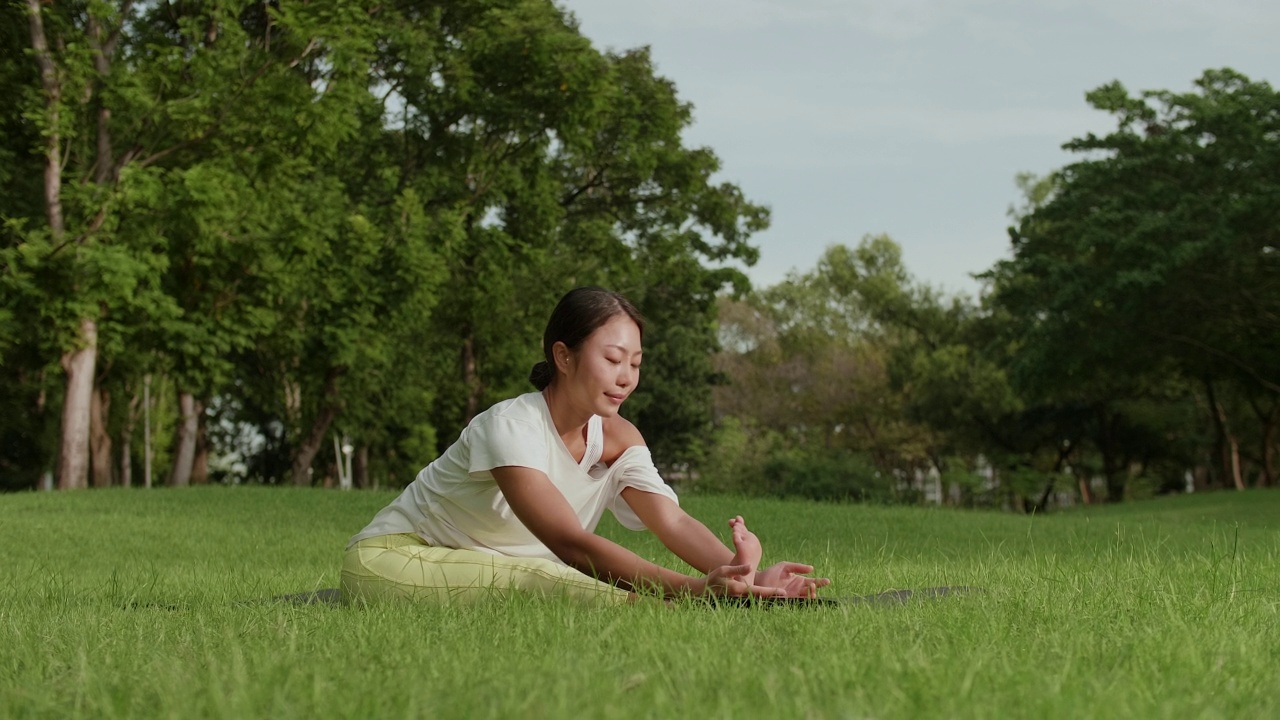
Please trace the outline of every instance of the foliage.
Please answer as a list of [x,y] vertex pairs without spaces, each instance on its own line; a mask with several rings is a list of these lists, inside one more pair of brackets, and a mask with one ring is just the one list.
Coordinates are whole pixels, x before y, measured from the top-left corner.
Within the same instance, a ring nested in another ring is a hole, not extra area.
[[[1195,488],[1275,484],[1280,399],[1274,380],[1280,276],[1275,260],[1276,184],[1261,168],[1275,165],[1280,103],[1270,87],[1227,70],[1206,72],[1192,94],[1150,91],[1134,99],[1117,83],[1088,94],[1090,103],[1117,116],[1117,131],[1067,143],[1083,159],[1047,177],[1018,176],[1026,201],[1013,210],[1012,256],[983,275],[987,289],[982,299],[949,298],[910,277],[896,244],[886,236],[867,236],[856,247],[831,246],[811,272],[795,274],[743,302],[725,299],[721,317],[726,349],[719,361],[731,384],[717,397],[719,417],[747,417],[752,421],[715,436],[711,456],[720,457],[740,445],[742,432],[772,432],[764,466],[812,484],[811,496],[854,491],[859,473],[829,461],[842,449],[867,457],[883,475],[898,478],[896,497],[1033,511],[1061,502],[1115,501],[1186,489],[1189,475]],[[782,480],[757,471],[744,491],[769,492]]]
[[[1212,70],[1196,81],[1196,92],[1147,91],[1134,98],[1117,81],[1087,94],[1091,105],[1116,117],[1117,130],[1104,136],[1087,135],[1064,146],[1084,156],[1045,181],[1032,185],[1027,211],[1011,231],[1013,256],[990,270],[994,305],[1008,318],[1009,372],[1020,392],[1033,402],[1088,407],[1093,415],[1091,441],[1101,455],[1112,493],[1122,493],[1126,474],[1138,455],[1171,459],[1180,454],[1167,441],[1139,441],[1138,436],[1155,437],[1160,428],[1125,411],[1119,403],[1201,404],[1205,424],[1215,426],[1217,448],[1193,462],[1216,467],[1220,483],[1231,484],[1233,450],[1256,417],[1262,424],[1261,437],[1272,436],[1280,373],[1280,257],[1274,249],[1280,187],[1272,170],[1280,160],[1280,93],[1230,70]],[[1258,453],[1265,479],[1276,475],[1265,438]],[[1236,461],[1236,486],[1243,483]]]
[[889,501],[894,495],[892,476],[884,476],[866,455],[855,454],[843,449],[809,450],[790,449],[772,455],[764,467],[766,493],[782,497],[796,497],[814,500],[863,501]]
[[[1280,180],[1280,94],[1229,69],[1206,71],[1191,92],[1129,92],[1117,81],[1087,94],[1090,105],[1115,117],[1115,131],[1067,142],[1080,159],[1051,174],[1014,179],[1025,198],[1012,209],[1011,256],[985,273],[982,298],[950,297],[910,276],[897,243],[883,234],[827,249],[814,268],[753,291],[738,267],[758,258],[750,238],[769,224],[769,211],[723,181],[713,151],[683,143],[693,110],[643,50],[599,51],[569,12],[543,0],[366,3],[326,0],[300,5],[145,3],[2,4],[0,8],[0,131],[0,489],[33,488],[56,470],[61,486],[136,484],[148,415],[157,475],[177,482],[331,483],[343,461],[328,451],[339,437],[351,442],[359,484],[403,485],[488,404],[525,391],[548,309],[567,288],[596,283],[628,294],[649,317],[643,380],[627,407],[665,473],[694,489],[820,498],[943,502],[1034,511],[1059,503],[1111,501],[1179,490],[1278,484],[1280,451]],[[162,406],[143,407],[141,389],[149,383]]]
[[722,300],[721,331],[725,348],[718,361],[729,382],[717,396],[717,413],[723,418],[750,418],[752,432],[767,430],[775,438],[761,476],[746,490],[820,498],[871,499],[903,498],[915,492],[918,479],[952,450],[947,438],[959,429],[938,414],[965,412],[957,398],[980,405],[1005,402],[1003,385],[957,382],[957,375],[970,371],[954,320],[965,315],[965,305],[944,308],[934,291],[915,284],[903,266],[899,247],[888,236],[869,236],[856,247],[830,246],[811,273],[798,274],[743,301]]
[[[626,292],[653,316],[646,387],[635,400],[635,416],[664,466],[690,461],[709,422],[714,298],[725,286],[746,284],[741,273],[709,265],[756,259],[747,238],[767,225],[767,213],[730,184],[712,182],[720,166],[710,149],[683,146],[692,109],[654,69],[646,50],[601,53],[579,32],[572,15],[543,0],[474,0],[445,3],[353,3],[328,0],[304,5],[131,3],[35,7],[51,49],[41,56],[22,5],[6,3],[0,87],[23,102],[0,111],[3,141],[0,353],[6,368],[0,400],[25,421],[0,428],[7,440],[0,471],[7,486],[32,486],[53,461],[59,422],[49,399],[62,396],[77,415],[60,363],[86,347],[84,324],[97,327],[93,397],[108,411],[94,431],[94,474],[119,483],[136,453],[138,395],[145,377],[164,375],[197,415],[170,435],[173,478],[205,479],[209,453],[240,457],[250,478],[306,484],[334,474],[323,450],[335,433],[358,445],[363,475],[403,484],[474,414],[495,401],[524,390],[546,315],[560,294],[578,284],[603,284]],[[37,178],[55,164],[65,218],[56,228]],[[49,60],[49,84],[34,59]],[[63,454],[74,446],[63,427]]]

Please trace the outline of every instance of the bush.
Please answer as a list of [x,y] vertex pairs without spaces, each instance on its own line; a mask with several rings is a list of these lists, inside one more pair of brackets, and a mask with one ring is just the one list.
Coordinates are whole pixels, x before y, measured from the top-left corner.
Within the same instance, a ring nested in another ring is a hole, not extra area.
[[784,438],[776,432],[730,416],[717,426],[705,451],[704,460],[690,486],[693,491],[703,493],[734,493],[748,495],[802,498],[816,500],[865,501],[893,501],[892,476],[879,471],[867,455],[843,449],[787,447]]
[[870,501],[888,501],[892,499],[892,477],[880,472],[867,456],[845,450],[831,449],[788,449],[773,453],[764,466],[764,489],[767,494],[783,497],[797,497],[815,500]]
[[758,495],[765,478],[764,467],[777,440],[776,434],[732,417],[727,417],[713,431],[695,481],[690,482],[695,492],[712,493],[735,493]]

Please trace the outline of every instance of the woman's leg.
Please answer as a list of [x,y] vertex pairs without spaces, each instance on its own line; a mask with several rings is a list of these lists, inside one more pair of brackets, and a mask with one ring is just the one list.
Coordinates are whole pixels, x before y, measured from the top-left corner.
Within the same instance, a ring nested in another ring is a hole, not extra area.
[[511,558],[475,551],[433,547],[410,533],[364,539],[345,552],[342,573],[343,599],[369,601],[400,600],[469,602],[492,597],[504,597],[514,592],[567,596],[575,599],[610,604],[628,602],[630,593],[590,577],[572,568],[540,558]]

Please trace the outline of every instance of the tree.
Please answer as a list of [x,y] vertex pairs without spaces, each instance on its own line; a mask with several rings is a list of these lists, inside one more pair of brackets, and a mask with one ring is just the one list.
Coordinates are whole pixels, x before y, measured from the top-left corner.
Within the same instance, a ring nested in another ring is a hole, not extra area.
[[[1101,408],[1108,400],[1158,397],[1167,390],[1171,373],[1203,387],[1205,413],[1216,427],[1222,476],[1243,488],[1237,452],[1238,440],[1221,397],[1224,385],[1251,401],[1263,425],[1261,458],[1273,457],[1271,421],[1280,385],[1280,255],[1275,251],[1280,215],[1280,182],[1272,171],[1280,161],[1280,94],[1231,70],[1206,71],[1191,94],[1152,90],[1133,98],[1117,81],[1087,94],[1090,104],[1117,117],[1117,130],[1105,136],[1087,135],[1064,146],[1086,157],[1055,174],[1050,190],[1012,230],[1013,257],[991,271],[996,303],[1014,317],[1023,334],[1015,370],[1024,387],[1038,386],[1061,397],[1068,391]],[[1109,476],[1128,472],[1122,458],[1105,463]],[[1114,427],[1114,416],[1097,427]]]
[[423,354],[437,376],[432,427],[456,428],[496,399],[527,390],[527,369],[538,359],[545,314],[563,292],[577,285],[602,284],[626,293],[654,316],[644,381],[629,409],[664,465],[690,457],[694,438],[707,427],[711,373],[706,358],[713,350],[712,299],[718,290],[743,277],[738,272],[706,269],[704,263],[755,258],[746,238],[767,224],[767,211],[746,201],[736,186],[711,183],[719,163],[709,149],[684,147],[679,135],[692,116],[670,82],[656,75],[647,52],[600,53],[580,34],[571,16],[543,1],[478,1],[411,8],[414,32],[428,34],[432,52],[400,53],[385,63],[388,81],[404,99],[405,166],[422,169],[421,196],[428,207],[458,219],[459,234],[442,250],[449,273]]
[[723,299],[720,329],[725,347],[717,361],[730,382],[717,392],[717,414],[729,431],[720,438],[733,442],[735,432],[748,432],[773,447],[757,489],[827,498],[889,497],[911,483],[927,461],[934,438],[928,428],[910,419],[904,410],[907,397],[891,386],[891,363],[902,333],[877,323],[868,300],[873,288],[899,287],[908,280],[896,244],[884,236],[866,239],[855,249],[837,245],[827,249],[813,272],[793,274],[780,284],[759,291],[744,302]]
[[[300,5],[121,3],[4,6],[30,30],[0,36],[8,47],[30,46],[28,63],[0,63],[0,81],[25,103],[0,113],[8,151],[22,171],[0,173],[5,189],[0,353],[6,360],[2,403],[32,409],[63,401],[64,421],[1,429],[36,451],[0,469],[20,475],[46,464],[44,444],[30,441],[49,428],[62,434],[64,487],[80,485],[91,468],[97,486],[128,476],[139,391],[147,377],[172,394],[181,412],[173,437],[171,483],[201,482],[216,443],[231,443],[258,477],[310,483],[332,432],[352,437],[363,477],[371,463],[396,476],[450,439],[435,428],[455,428],[492,401],[524,390],[547,310],[566,289],[581,284],[608,284],[649,305],[655,320],[647,372],[661,382],[657,403],[638,395],[634,406],[661,463],[689,459],[708,423],[713,298],[742,274],[706,265],[755,259],[747,238],[767,224],[767,213],[730,184],[711,182],[719,164],[709,149],[684,147],[679,136],[692,117],[670,82],[657,76],[646,52],[601,53],[579,31],[571,15],[542,0],[362,3],[327,1]],[[25,321],[27,315],[48,318],[50,331]],[[65,358],[67,381],[50,386]]]
[[[154,209],[157,189],[169,173],[185,171],[211,155],[246,149],[235,140],[254,118],[245,108],[261,107],[264,94],[282,100],[276,80],[293,72],[313,98],[317,79],[293,70],[311,55],[325,55],[321,64],[334,75],[346,70],[349,54],[316,52],[316,37],[353,41],[357,6],[289,8],[266,17],[263,43],[245,42],[244,31],[262,11],[250,3],[199,10],[166,2],[141,6],[125,1],[82,5],[26,3],[31,52],[40,81],[23,110],[37,131],[44,174],[42,197],[44,221],[36,226],[28,215],[14,225],[31,274],[39,278],[36,302],[53,322],[52,340],[66,372],[58,477],[62,487],[83,486],[89,466],[88,441],[101,347],[129,325],[129,315],[174,316],[179,310],[157,281],[167,260],[169,236],[143,215],[131,215],[127,209]],[[325,117],[325,109],[293,104],[291,120]],[[263,128],[288,128],[288,123],[259,124],[252,129],[261,137]],[[278,54],[266,51],[273,35]]]

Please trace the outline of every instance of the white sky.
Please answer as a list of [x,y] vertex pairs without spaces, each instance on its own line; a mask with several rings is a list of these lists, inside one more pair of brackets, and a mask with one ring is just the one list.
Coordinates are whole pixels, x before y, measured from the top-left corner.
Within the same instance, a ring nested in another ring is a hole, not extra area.
[[695,122],[686,134],[687,145],[712,147],[723,163],[720,179],[737,183],[749,198],[772,208],[772,228],[754,237],[762,260],[747,272],[757,287],[778,283],[790,269],[810,270],[827,245],[856,244],[865,233],[889,233],[903,248],[907,267],[918,279],[951,292],[976,293],[979,284],[970,277],[1006,255],[1008,208],[1020,200],[1013,178],[1021,170],[1042,174],[1070,162],[1060,144],[1091,131],[1110,130],[1110,117],[1086,106],[1084,92],[1116,79],[1130,90],[1165,89],[1184,93],[1206,68],[1230,67],[1256,80],[1280,83],[1280,3],[1273,0],[809,0],[557,0],[578,17],[583,33],[604,49],[650,46],[658,72],[674,81],[682,99],[694,105]]

